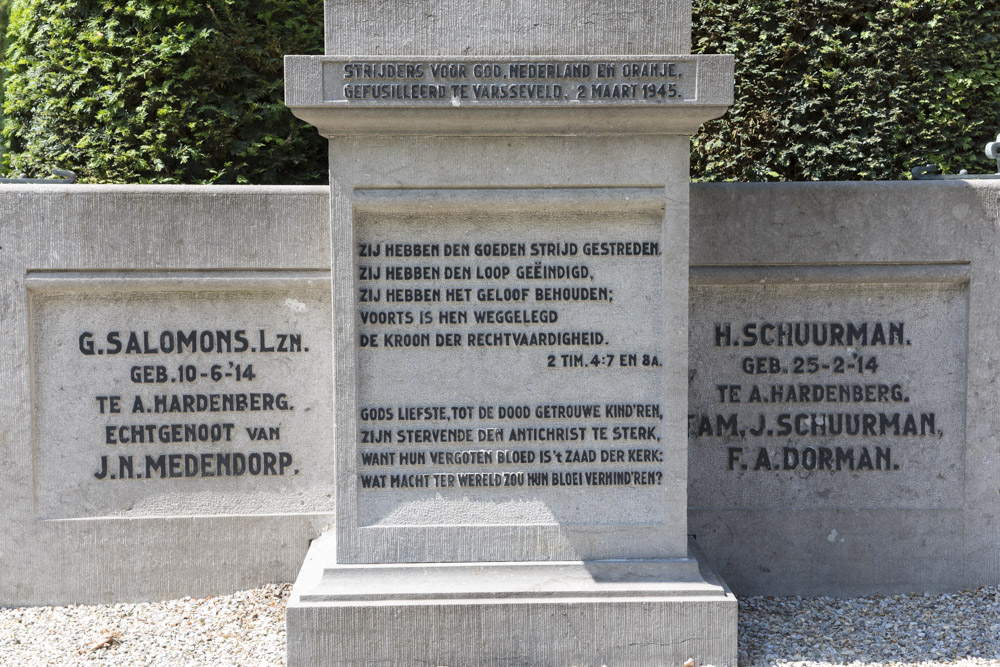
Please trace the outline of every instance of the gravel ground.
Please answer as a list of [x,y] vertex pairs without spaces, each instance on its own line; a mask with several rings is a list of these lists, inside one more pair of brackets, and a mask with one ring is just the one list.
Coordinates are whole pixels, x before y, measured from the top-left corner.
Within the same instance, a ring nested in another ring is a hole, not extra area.
[[1000,588],[982,588],[955,594],[878,596],[845,599],[823,598],[779,598],[763,597],[741,598],[739,612],[739,657],[741,665],[1000,665]]
[[[285,663],[284,607],[291,586],[285,584],[201,600],[187,598],[163,603],[0,609],[0,665],[212,665],[267,666]],[[740,599],[739,654],[741,665],[817,666],[826,665],[1000,665],[1000,588],[983,588],[956,594],[881,596],[848,599],[751,597]]]
[[184,599],[158,603],[0,609],[0,665],[131,665],[180,666],[197,665],[254,667],[284,664],[285,643],[284,610],[291,585],[280,585],[206,599]]

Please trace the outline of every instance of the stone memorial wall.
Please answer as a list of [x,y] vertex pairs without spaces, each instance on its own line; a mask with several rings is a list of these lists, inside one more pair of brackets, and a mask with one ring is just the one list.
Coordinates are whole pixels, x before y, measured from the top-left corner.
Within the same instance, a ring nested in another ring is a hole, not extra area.
[[[295,577],[310,541],[333,525],[328,482],[313,473],[332,465],[323,428],[312,431],[310,413],[333,410],[333,397],[311,406],[306,381],[334,384],[313,355],[319,315],[330,311],[326,188],[2,187],[0,201],[5,226],[2,317],[6,345],[0,356],[3,470],[0,492],[8,538],[0,541],[0,602],[7,605],[144,600],[213,594]],[[688,435],[689,530],[712,556],[712,563],[739,594],[846,594],[957,589],[1000,582],[994,547],[998,531],[994,335],[1000,323],[1000,285],[995,274],[1000,192],[993,182],[692,185],[689,409],[682,415]],[[648,286],[621,287],[643,257],[584,256],[583,244],[606,240],[590,235],[552,241],[577,244],[577,254],[543,258],[543,265],[587,266],[586,277],[518,278],[535,260],[489,258],[485,265],[509,265],[509,277],[488,281],[458,270],[471,301],[434,304],[428,331],[446,333],[472,326],[442,323],[440,312],[483,312],[556,311],[558,326],[579,315],[611,341],[618,366],[588,365],[593,356],[569,349],[483,349],[462,344],[456,357],[486,379],[476,355],[501,352],[499,367],[558,373],[575,385],[605,374],[641,378],[641,350],[615,314],[620,298],[641,299]],[[509,430],[558,422],[534,414],[553,402],[532,401],[530,388],[517,388],[524,401],[486,401],[496,417],[480,422],[477,401],[364,403],[393,410],[391,426],[356,415],[360,429],[420,430],[435,428],[424,418],[402,427],[398,408],[475,408],[472,451],[511,451]],[[136,398],[176,395],[221,394],[284,393],[294,410],[220,413],[132,413]],[[555,290],[585,283],[615,291],[610,298],[535,306],[533,283],[525,305],[481,305],[476,292],[537,282]],[[216,331],[243,331],[254,352],[191,352],[166,363],[159,338],[164,332]],[[442,256],[390,262],[402,266],[472,266],[476,225],[457,215],[456,226],[435,231]],[[267,452],[294,457],[284,475],[204,476],[202,459]],[[626,462],[549,464],[548,473],[651,469],[628,461],[629,452],[657,447],[601,445],[590,440],[558,450],[625,451]],[[638,395],[623,400],[563,400],[558,405],[599,405],[602,417],[562,420],[562,427],[599,427],[608,405],[645,404]],[[377,264],[382,276],[366,283],[414,290],[417,280],[388,281],[384,237],[380,258],[361,258],[355,245],[351,262]],[[379,221],[399,216],[384,202],[360,218],[362,234],[376,234]],[[541,332],[549,323],[480,326],[481,332]],[[295,333],[309,352],[280,353],[277,334]],[[623,417],[607,424],[653,428],[658,436],[664,419]],[[254,365],[252,381],[224,377],[229,362]],[[527,404],[531,418],[500,421],[499,408]],[[395,500],[429,488],[356,490]],[[470,243],[469,259],[444,258],[443,243]],[[372,336],[417,331],[420,327],[366,324]],[[120,426],[145,437],[152,423],[157,442],[122,443]],[[371,452],[432,452],[438,446],[370,446]],[[232,442],[212,442],[211,424],[232,423]],[[506,441],[479,443],[479,430],[502,425]],[[122,396],[123,413],[102,412],[99,397]],[[422,306],[383,303],[370,311],[412,311],[417,322]],[[498,464],[451,464],[463,474],[481,474]],[[255,441],[246,429],[278,429],[279,440]],[[421,350],[378,347],[365,352],[409,357]],[[121,332],[122,354],[109,356],[113,331]],[[620,366],[621,353],[636,354],[640,367]],[[429,352],[450,358],[457,350],[433,345]],[[587,486],[565,486],[558,493],[586,493]],[[108,476],[99,479],[107,455]]]
[[994,274],[999,195],[996,181],[961,182],[841,183],[692,186],[692,240],[689,414],[690,529],[734,588],[747,594],[844,595],[916,591],[945,591],[997,582],[998,572],[991,556],[997,528],[996,441],[992,332],[1000,312]]

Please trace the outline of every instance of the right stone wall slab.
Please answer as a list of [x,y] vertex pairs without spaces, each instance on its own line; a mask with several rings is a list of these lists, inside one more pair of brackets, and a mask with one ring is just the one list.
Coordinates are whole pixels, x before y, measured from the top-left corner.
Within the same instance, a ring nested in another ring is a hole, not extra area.
[[689,529],[726,580],[739,594],[848,595],[910,591],[942,591],[995,583],[1000,579],[996,543],[1000,505],[1000,443],[995,386],[998,372],[995,349],[1000,313],[997,285],[1000,181],[692,185],[689,416]]

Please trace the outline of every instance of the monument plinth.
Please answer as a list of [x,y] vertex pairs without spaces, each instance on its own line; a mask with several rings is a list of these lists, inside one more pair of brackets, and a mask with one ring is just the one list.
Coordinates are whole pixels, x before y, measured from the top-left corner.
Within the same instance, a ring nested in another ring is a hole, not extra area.
[[[328,55],[287,59],[286,101],[330,139],[335,409],[336,526],[313,544],[288,606],[289,663],[596,664],[735,663],[736,602],[690,550],[687,535],[687,328],[689,135],[731,103],[731,58],[685,54],[689,7],[623,2],[621,20],[650,19],[642,34],[614,54],[615,29],[606,34],[543,3],[518,14],[426,3],[428,25],[401,23],[363,3],[327,3]],[[483,48],[482,34],[503,32],[498,49]],[[655,44],[672,47],[680,56],[632,50]],[[519,36],[513,17],[545,33]],[[368,54],[332,55],[353,43]]]

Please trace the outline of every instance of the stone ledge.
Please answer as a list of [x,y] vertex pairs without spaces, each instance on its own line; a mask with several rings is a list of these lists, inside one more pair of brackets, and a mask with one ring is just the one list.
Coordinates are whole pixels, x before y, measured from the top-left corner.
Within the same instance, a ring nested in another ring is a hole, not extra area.
[[692,540],[688,558],[653,561],[551,562],[322,566],[333,559],[334,543],[330,533],[313,543],[291,594],[286,619],[289,665],[388,663],[395,664],[483,664],[494,663],[527,664],[626,665],[681,664],[691,657],[697,664],[736,665],[737,600],[715,574]]
[[[323,136],[525,136],[694,134],[702,123],[723,115],[733,99],[733,57],[728,55],[652,55],[630,58],[615,56],[603,58],[583,57],[517,58],[516,62],[540,64],[573,62],[586,64],[613,63],[620,73],[623,65],[638,63],[675,63],[686,71],[688,78],[665,76],[647,78],[651,81],[684,80],[684,87],[676,97],[649,99],[626,99],[616,98],[572,100],[568,89],[555,98],[464,100],[452,97],[446,78],[424,87],[448,87],[448,97],[415,100],[399,99],[346,99],[339,88],[345,79],[336,69],[353,61],[394,66],[404,59],[383,57],[285,56],[285,100],[296,116],[317,127]],[[472,69],[479,59],[458,57],[409,59],[405,62],[422,66],[445,61]],[[598,79],[583,78],[567,80],[540,78],[517,79],[526,85],[575,85],[586,80],[585,89]],[[609,76],[608,85],[624,86],[648,80],[645,76]],[[492,62],[506,66],[516,60],[491,58]],[[380,85],[412,85],[371,79]],[[502,73],[500,85],[514,85]],[[473,79],[454,79],[459,85]],[[430,80],[425,74],[419,81]]]

